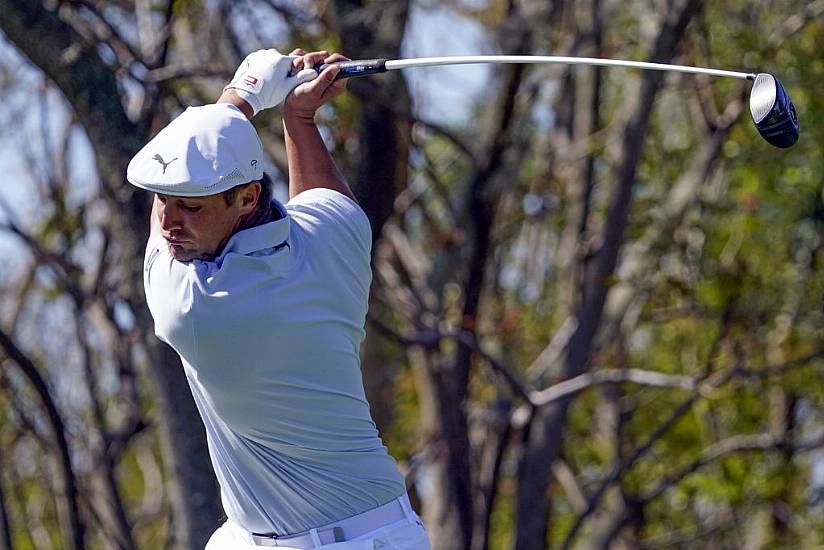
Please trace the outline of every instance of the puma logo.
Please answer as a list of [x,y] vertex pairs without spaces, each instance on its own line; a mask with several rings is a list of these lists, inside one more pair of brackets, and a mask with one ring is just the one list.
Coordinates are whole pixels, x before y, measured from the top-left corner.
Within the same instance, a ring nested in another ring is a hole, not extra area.
[[164,161],[160,154],[155,154],[152,158],[157,161],[161,164],[163,168],[163,172],[161,173],[165,174],[166,169],[170,164],[176,160],[178,160],[178,158],[176,157],[168,162]]

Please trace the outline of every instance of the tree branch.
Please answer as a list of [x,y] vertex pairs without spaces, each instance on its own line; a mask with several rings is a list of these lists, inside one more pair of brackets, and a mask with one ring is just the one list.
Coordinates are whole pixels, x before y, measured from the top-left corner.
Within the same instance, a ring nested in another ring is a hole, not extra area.
[[[622,245],[632,203],[632,191],[634,187],[646,137],[649,131],[653,106],[661,86],[662,75],[648,71],[642,78],[639,92],[629,121],[624,128],[623,153],[614,190],[610,198],[600,239],[603,244],[592,259],[585,263],[581,278],[579,303],[574,307],[578,325],[570,339],[564,356],[563,375],[567,379],[583,374],[589,365],[594,341],[603,317],[606,297]],[[552,465],[561,452],[563,428],[567,422],[568,400],[560,400],[553,406],[540,409],[530,426],[528,442],[522,456],[518,475],[517,520],[515,547],[519,550],[538,549],[548,537],[550,504],[546,489]],[[650,59],[654,62],[669,62],[690,21],[700,6],[700,0],[687,0],[671,10],[672,15],[663,21],[658,32]],[[569,547],[580,526],[578,521],[564,543],[564,547]]]
[[231,78],[232,74],[222,68],[209,66],[194,68],[184,65],[169,65],[149,70],[144,79],[147,82],[156,83],[163,83],[174,80],[185,79],[213,77],[227,80]]
[[[60,255],[45,251],[37,241],[17,226],[14,222],[9,219],[5,224],[0,224],[0,230],[6,230],[17,236],[26,244],[36,260],[38,264],[46,266],[53,272],[61,287],[78,303],[83,303],[85,300],[85,294],[70,275],[78,271],[76,267],[70,264]],[[0,210],[5,210],[3,201],[0,198]]]
[[464,155],[468,158],[473,165],[477,165],[481,164],[481,160],[473,150],[455,133],[445,126],[432,121],[428,121],[409,111],[408,116],[409,122],[413,124],[418,124],[430,131],[444,138],[451,143]]
[[735,453],[741,452],[789,450],[799,452],[808,452],[824,446],[824,434],[805,441],[793,442],[790,434],[774,434],[765,433],[752,435],[738,435],[727,438],[712,445],[690,464],[667,476],[654,488],[643,492],[640,497],[643,502],[647,503],[659,497],[666,491],[676,485],[686,477],[704,467],[718,460]]
[[[95,39],[108,45],[117,57],[118,65],[117,69],[128,69],[136,61],[143,61],[141,57],[121,35],[119,31],[109,21],[100,10],[98,6],[87,0],[63,0],[61,3],[66,6],[79,6],[93,16],[94,20],[98,22],[98,27],[91,30],[96,34]],[[80,33],[82,29],[78,27],[76,20],[72,26]],[[89,41],[94,44],[94,39]]]
[[[13,550],[12,542],[11,529],[6,503],[7,499],[5,492],[5,481],[2,475],[0,475],[0,550]],[[8,466],[3,463],[3,455],[0,453],[0,472],[4,472]]]
[[[614,467],[612,471],[601,483],[588,499],[586,510],[576,518],[561,547],[565,550],[570,548],[584,522],[594,511],[607,489],[652,448],[655,444],[706,392],[696,392],[685,400],[647,437],[646,441],[639,446],[627,457]],[[728,331],[730,322],[730,311],[729,306],[722,318],[722,326],[718,336],[715,340],[708,356],[706,367],[700,378],[706,387],[714,388],[728,381],[737,370],[734,368],[712,373],[715,362],[715,358]]]
[[[45,410],[48,421],[52,429],[58,452],[58,464],[62,477],[65,518],[66,541],[73,550],[81,550],[85,548],[85,526],[82,521],[79,508],[79,494],[76,477],[74,473],[66,433],[65,424],[52,397],[45,381],[34,364],[16,345],[13,340],[0,328],[0,346],[10,360],[14,362],[33,387]],[[1,366],[6,362],[0,362]]]
[[672,375],[659,372],[639,369],[607,369],[588,372],[568,380],[555,384],[544,390],[530,393],[530,402],[536,407],[545,406],[556,401],[598,385],[628,382],[646,386],[687,390],[696,390],[699,385],[695,378],[684,375]]
[[824,0],[816,0],[803,6],[799,13],[795,13],[777,27],[769,37],[767,42],[773,50],[778,50],[786,40],[803,29],[808,24],[817,19],[824,11]]
[[[641,506],[648,504],[682,481],[685,477],[714,462],[736,453],[762,451],[807,452],[821,448],[824,444],[824,434],[817,437],[800,442],[794,443],[789,433],[778,434],[762,433],[763,434],[736,435],[715,443],[703,452],[700,457],[678,471],[667,476],[655,487],[642,493],[638,499]],[[615,519],[609,532],[603,540],[606,545],[624,528],[630,516],[626,512]],[[644,548],[652,548],[645,543]],[[664,545],[657,544],[653,547],[659,547]],[[713,530],[719,527],[714,525]]]

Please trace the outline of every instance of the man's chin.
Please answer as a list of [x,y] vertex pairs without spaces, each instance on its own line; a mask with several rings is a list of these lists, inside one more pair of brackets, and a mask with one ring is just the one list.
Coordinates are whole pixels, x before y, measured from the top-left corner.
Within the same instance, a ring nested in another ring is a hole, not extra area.
[[176,260],[182,262],[188,262],[196,259],[205,260],[209,260],[213,259],[213,255],[205,252],[184,248],[183,246],[167,242],[171,256]]
[[192,260],[198,257],[198,255],[195,251],[187,250],[183,246],[171,243],[167,243],[169,251],[171,255],[175,260],[183,262],[187,262]]

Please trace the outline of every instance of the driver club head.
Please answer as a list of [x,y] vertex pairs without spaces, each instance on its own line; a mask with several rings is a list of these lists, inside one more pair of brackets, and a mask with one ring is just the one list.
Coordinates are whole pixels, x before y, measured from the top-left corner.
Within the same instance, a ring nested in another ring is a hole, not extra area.
[[781,148],[787,148],[795,144],[799,136],[799,126],[795,109],[790,97],[778,79],[767,73],[760,73],[756,76],[750,96],[750,110],[757,129],[764,139],[774,146]]

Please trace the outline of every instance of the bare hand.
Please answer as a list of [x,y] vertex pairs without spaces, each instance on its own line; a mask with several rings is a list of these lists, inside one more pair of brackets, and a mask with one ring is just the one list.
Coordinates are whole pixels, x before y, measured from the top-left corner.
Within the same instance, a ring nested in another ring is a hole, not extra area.
[[[335,77],[340,69],[333,66],[327,68],[314,80],[302,84],[293,90],[284,103],[284,115],[313,119],[315,113],[318,108],[343,92],[346,87],[346,80],[335,81]],[[301,49],[295,49],[290,55],[298,57],[293,62],[294,71],[298,71],[307,68],[311,69],[320,64],[329,64],[340,61],[350,60],[339,53],[330,54],[325,51],[306,53]]]

